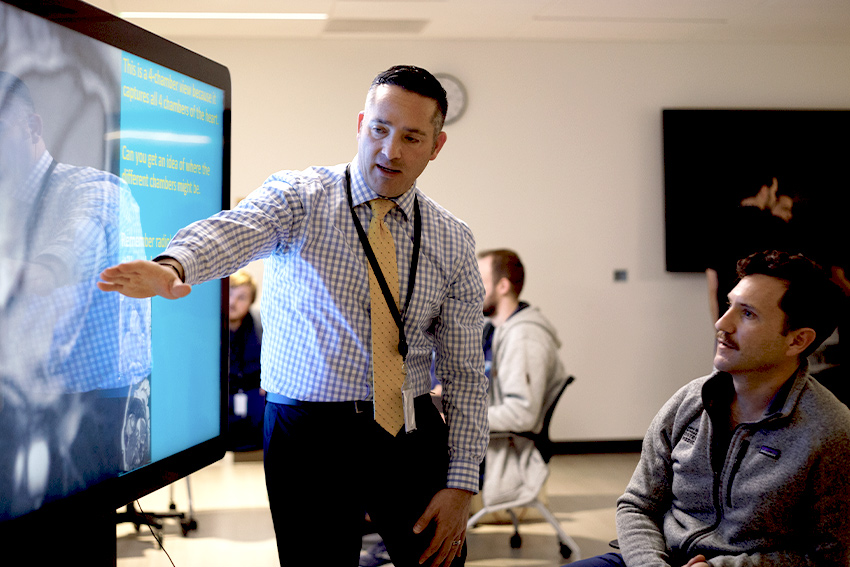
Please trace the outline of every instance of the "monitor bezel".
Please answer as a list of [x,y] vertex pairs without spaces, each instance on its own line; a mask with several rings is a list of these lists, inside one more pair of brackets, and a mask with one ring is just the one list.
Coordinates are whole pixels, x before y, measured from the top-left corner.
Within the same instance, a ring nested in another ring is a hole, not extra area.
[[[222,65],[98,8],[77,0],[46,0],[38,3],[25,0],[0,0],[10,5],[119,49],[133,54],[218,88],[224,92],[222,167],[222,194],[221,209],[230,208],[231,81],[228,69]],[[61,499],[47,503],[37,509],[22,516],[1,522],[4,528],[16,525],[25,526],[84,508],[101,510],[107,515],[114,514],[117,509],[166,486],[223,458],[225,453],[228,412],[229,329],[228,324],[229,292],[228,279],[221,279],[220,324],[220,420],[219,435],[176,453],[115,477],[107,479]]]

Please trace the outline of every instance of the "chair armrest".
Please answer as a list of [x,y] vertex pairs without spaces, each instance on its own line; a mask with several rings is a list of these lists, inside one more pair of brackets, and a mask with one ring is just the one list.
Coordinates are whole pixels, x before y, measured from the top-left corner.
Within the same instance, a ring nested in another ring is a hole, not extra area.
[[497,432],[490,431],[490,439],[503,439],[515,437],[518,435],[512,432],[507,432],[495,431]]

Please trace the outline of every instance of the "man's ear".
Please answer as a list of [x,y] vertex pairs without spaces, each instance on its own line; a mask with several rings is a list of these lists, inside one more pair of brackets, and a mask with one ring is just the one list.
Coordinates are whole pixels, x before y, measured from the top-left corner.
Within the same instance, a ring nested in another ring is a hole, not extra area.
[[503,296],[509,294],[511,291],[511,283],[507,277],[502,277],[496,284],[495,288],[498,295]]
[[816,339],[816,332],[811,328],[800,328],[789,332],[789,344],[787,354],[790,356],[798,356],[804,352]]
[[364,117],[364,111],[362,111],[358,114],[357,125],[357,136],[359,139],[363,119]]
[[445,132],[441,131],[438,135],[435,140],[434,148],[431,155],[430,160],[432,161],[435,159],[446,142],[447,136]]
[[31,114],[27,120],[27,124],[31,141],[34,144],[38,143],[42,137],[43,131],[43,122],[39,114]]

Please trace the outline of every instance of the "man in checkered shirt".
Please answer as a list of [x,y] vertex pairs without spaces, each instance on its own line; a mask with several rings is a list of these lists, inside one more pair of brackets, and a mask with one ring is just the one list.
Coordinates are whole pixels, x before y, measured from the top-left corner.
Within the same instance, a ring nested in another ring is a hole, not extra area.
[[[268,392],[265,429],[265,465],[268,491],[282,565],[305,565],[315,560],[328,565],[357,565],[362,519],[368,513],[385,542],[395,565],[463,565],[466,556],[465,533],[470,497],[478,490],[479,465],[487,446],[487,388],[481,347],[483,290],[470,228],[421,192],[415,181],[447,141],[442,128],[447,105],[444,89],[425,69],[402,66],[383,71],[373,82],[357,124],[358,154],[350,164],[276,173],[232,211],[224,211],[178,232],[163,255],[152,262],[133,262],[103,271],[101,289],[138,297],[161,296],[174,299],[185,296],[194,284],[228,275],[253,260],[264,258],[262,388]],[[394,436],[377,426],[372,417],[371,323],[368,263],[353,220],[367,227],[371,218],[370,199],[391,199],[396,205],[384,218],[395,243],[399,276],[399,297],[408,349],[404,390],[414,402],[406,427]],[[443,386],[444,422],[429,398],[431,353],[436,351],[436,373]],[[404,308],[407,289],[412,289],[408,308]]]

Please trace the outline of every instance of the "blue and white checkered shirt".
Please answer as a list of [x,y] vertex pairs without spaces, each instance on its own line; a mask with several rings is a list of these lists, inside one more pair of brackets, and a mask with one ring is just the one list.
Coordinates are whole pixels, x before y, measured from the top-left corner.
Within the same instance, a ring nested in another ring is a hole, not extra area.
[[[17,249],[0,246],[5,278],[11,274],[5,262],[18,268],[12,277],[24,283],[0,311],[0,324],[8,331],[0,348],[0,374],[4,379],[25,384],[27,391],[44,398],[57,392],[68,393],[123,389],[138,383],[151,374],[150,331],[150,301],[103,293],[96,286],[101,270],[116,263],[144,257],[139,207],[125,183],[115,175],[96,169],[57,163],[46,150],[34,166],[26,183],[2,202],[16,213],[12,221],[0,228],[0,242],[18,242]],[[34,270],[39,267],[51,276],[48,290],[34,289]],[[19,254],[17,263],[10,253]]]
[[[372,396],[370,297],[366,257],[352,220],[345,189],[345,164],[329,167],[315,167],[301,172],[283,171],[275,174],[235,208],[191,225],[177,233],[165,253],[183,264],[187,283],[192,284],[227,276],[251,261],[266,257],[262,306],[264,333],[262,356],[262,386],[266,391],[305,401],[369,400]],[[414,187],[395,200],[397,206],[385,218],[396,244],[401,299],[405,299],[413,246],[414,197],[418,196],[422,223],[421,248],[413,295],[404,321],[408,347],[406,388],[416,396],[428,393],[431,387],[430,368],[432,351],[436,353],[436,374],[443,385],[443,402],[449,430],[450,462],[447,487],[478,492],[479,464],[487,447],[487,381],[483,373],[483,352],[481,347],[483,290],[471,229]],[[380,197],[365,184],[355,159],[351,165],[353,204],[363,227],[368,227],[372,215],[367,201]]]

